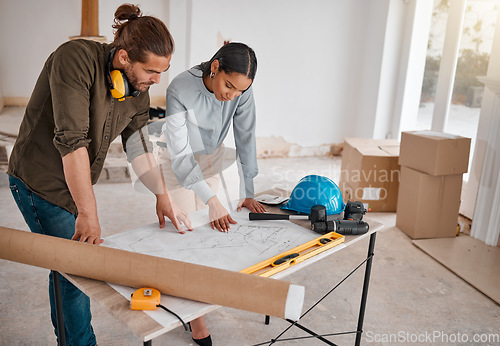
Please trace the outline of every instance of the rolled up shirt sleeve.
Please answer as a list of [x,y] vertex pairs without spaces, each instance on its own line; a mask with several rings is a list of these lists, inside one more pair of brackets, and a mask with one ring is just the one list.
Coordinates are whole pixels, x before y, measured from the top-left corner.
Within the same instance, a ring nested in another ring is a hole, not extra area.
[[215,194],[204,180],[202,171],[194,157],[193,151],[190,144],[187,126],[187,113],[194,110],[186,110],[182,103],[180,102],[179,97],[175,91],[167,90],[167,106],[165,122],[162,129],[166,141],[172,164],[172,169],[180,185],[195,192],[202,201],[206,204],[210,198],[214,196]]
[[50,66],[48,66],[50,88],[53,107],[54,121],[55,126],[53,143],[61,155],[64,156],[82,147],[88,147],[91,140],[88,138],[89,122],[89,110],[90,98],[89,91],[92,86],[92,82],[94,79],[95,67],[91,66],[93,60],[84,45],[72,46],[66,44],[55,52]]
[[240,198],[254,198],[254,179],[258,173],[255,130],[256,122],[256,113],[252,89],[251,87],[241,95],[241,99],[233,119],[233,129],[235,141],[238,166],[240,177]]

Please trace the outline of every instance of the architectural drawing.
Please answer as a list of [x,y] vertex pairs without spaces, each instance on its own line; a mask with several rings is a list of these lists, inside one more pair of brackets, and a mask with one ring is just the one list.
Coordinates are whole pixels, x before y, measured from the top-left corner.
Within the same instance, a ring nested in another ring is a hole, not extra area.
[[238,223],[231,226],[231,230],[225,233],[214,230],[207,224],[195,227],[194,231],[180,234],[171,226],[161,230],[156,223],[139,229],[110,236],[105,239],[104,246],[166,258],[231,270],[240,270],[292,248],[315,238],[318,235],[311,231],[287,221],[248,221],[248,212],[234,213],[233,217]]

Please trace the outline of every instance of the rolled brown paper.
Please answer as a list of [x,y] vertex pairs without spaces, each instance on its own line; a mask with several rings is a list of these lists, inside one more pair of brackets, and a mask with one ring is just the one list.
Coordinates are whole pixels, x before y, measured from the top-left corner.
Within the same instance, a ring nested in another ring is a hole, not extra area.
[[73,241],[29,232],[0,227],[0,258],[7,260],[89,278],[136,288],[145,287],[153,287],[165,294],[198,301],[294,320],[298,320],[302,310],[305,288],[288,282],[173,260]]

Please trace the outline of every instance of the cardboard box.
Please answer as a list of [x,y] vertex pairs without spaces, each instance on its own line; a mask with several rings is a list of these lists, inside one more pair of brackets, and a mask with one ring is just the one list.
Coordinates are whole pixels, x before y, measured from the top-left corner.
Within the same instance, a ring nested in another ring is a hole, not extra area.
[[400,173],[398,161],[399,151],[399,142],[396,140],[380,140],[357,138],[346,138],[342,158],[342,165],[339,186],[342,192],[344,202],[350,201],[360,201],[364,203],[368,211],[387,211],[392,212],[396,211]]
[[401,180],[399,188],[399,192],[396,221],[396,226],[401,230],[414,239],[449,237],[453,237],[457,235],[457,228],[462,182],[462,174],[452,175],[433,176],[407,167],[401,166]]
[[468,169],[469,155],[471,139],[469,138],[431,131],[413,131],[409,132],[402,132],[399,162],[400,166],[405,166],[434,176],[466,173]]

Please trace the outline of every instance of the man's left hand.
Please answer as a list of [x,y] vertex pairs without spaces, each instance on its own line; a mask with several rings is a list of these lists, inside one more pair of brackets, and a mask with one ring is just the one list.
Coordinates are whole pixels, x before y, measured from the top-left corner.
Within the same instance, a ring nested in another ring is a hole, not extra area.
[[156,206],[156,210],[159,221],[160,228],[164,228],[165,224],[165,217],[168,217],[179,233],[183,234],[186,232],[182,226],[183,225],[190,231],[194,231],[188,214],[183,210],[177,206],[175,202],[171,200],[169,196],[165,194],[160,195],[156,195],[157,199]]

